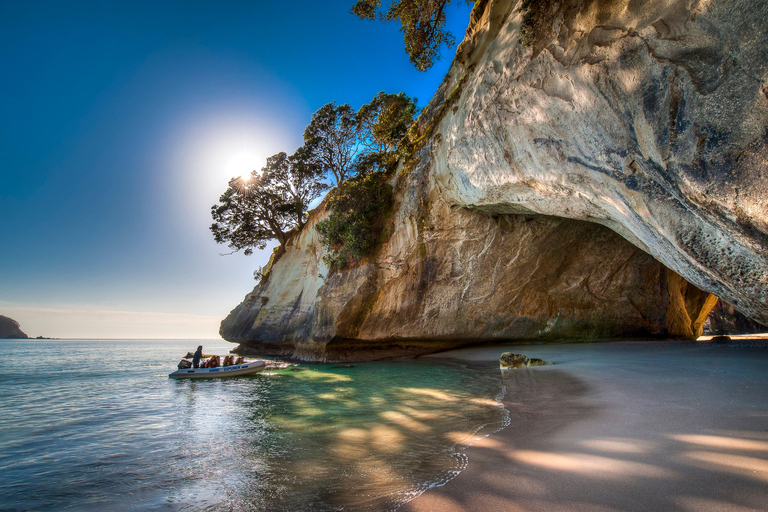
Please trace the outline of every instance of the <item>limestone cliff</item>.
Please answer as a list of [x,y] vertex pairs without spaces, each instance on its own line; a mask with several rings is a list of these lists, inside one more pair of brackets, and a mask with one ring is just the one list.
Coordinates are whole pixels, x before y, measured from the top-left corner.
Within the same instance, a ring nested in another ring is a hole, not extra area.
[[294,237],[270,274],[222,323],[221,336],[256,350],[322,360],[358,359],[430,351],[473,342],[514,339],[575,339],[697,336],[718,295],[758,321],[768,322],[768,229],[766,163],[768,156],[768,99],[766,95],[768,12],[761,1],[566,0],[557,2],[528,47],[519,43],[521,15],[515,0],[477,2],[471,25],[448,75],[419,122],[415,154],[392,179],[397,202],[388,227],[389,237],[369,259],[330,276],[322,261],[322,247],[312,226],[326,214],[318,209],[302,232]]
[[8,317],[0,315],[0,339],[27,339],[28,337],[20,328],[20,324],[16,321]]
[[768,63],[768,9],[764,0],[566,0],[550,3],[557,8],[529,48],[519,44],[520,15],[517,1],[488,1],[464,41],[439,98],[460,86],[460,96],[436,129],[441,137],[432,154],[438,188],[448,204],[496,213],[526,212],[581,219],[606,225],[703,290],[710,291],[762,323],[768,322]]
[[275,264],[270,274],[222,324],[221,335],[258,353],[273,353],[315,360],[354,360],[424,353],[471,343],[507,340],[575,340],[687,337],[697,336],[711,306],[706,303],[710,296],[690,285],[639,249],[601,225],[541,215],[490,215],[466,209],[452,210],[437,193],[426,157],[424,163],[397,179],[396,197],[400,199],[392,216],[391,235],[375,255],[352,268],[330,275],[321,259],[322,249],[313,226],[326,212],[316,210],[306,228],[289,242],[285,255]]
[[768,332],[768,326],[762,325],[746,317],[733,308],[733,306],[722,301],[718,301],[710,313],[703,327],[703,333],[711,335],[732,335],[747,334],[764,333]]

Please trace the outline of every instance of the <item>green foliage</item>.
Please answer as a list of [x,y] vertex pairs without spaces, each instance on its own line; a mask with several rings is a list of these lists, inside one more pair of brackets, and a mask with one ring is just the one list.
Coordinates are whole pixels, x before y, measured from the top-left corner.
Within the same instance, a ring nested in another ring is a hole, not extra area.
[[229,183],[229,187],[220,198],[218,203],[210,208],[214,222],[210,228],[217,243],[227,243],[229,247],[235,251],[244,250],[246,255],[252,254],[253,248],[263,249],[269,240],[277,239],[282,245],[285,241],[292,222],[291,213],[282,198],[273,190],[272,183],[257,176],[254,170],[251,179],[232,178]]
[[350,175],[354,174],[353,164],[360,143],[357,131],[356,114],[347,103],[337,107],[333,101],[325,105],[313,114],[310,124],[306,128],[304,134],[305,144],[301,151],[325,172],[332,174],[337,185],[343,183]]
[[395,94],[388,94],[382,91],[375,96],[370,103],[361,106],[357,113],[357,126],[363,141],[363,145],[373,152],[393,155],[397,149],[401,147],[407,136],[408,130],[412,124],[419,110],[415,100],[403,93]]
[[[381,205],[389,186],[381,182],[379,191],[374,193],[366,187],[380,178],[364,179],[366,175],[375,175],[394,166],[402,148],[407,144],[408,130],[418,109],[414,100],[403,94],[388,94],[381,92],[356,113],[348,104],[327,103],[315,113],[304,134],[305,144],[290,156],[283,152],[269,157],[261,173],[252,172],[250,178],[230,180],[228,188],[211,210],[214,223],[210,228],[217,243],[225,243],[235,251],[244,250],[245,254],[251,254],[254,248],[263,249],[269,240],[278,240],[282,249],[292,230],[303,228],[308,204],[328,188],[326,179],[331,176],[339,189],[329,203],[335,204],[332,222],[339,220],[343,208],[357,211],[345,219],[348,225],[327,227],[330,239],[343,231],[344,242],[334,241],[344,247],[338,258],[360,258],[370,246],[364,226],[371,226],[372,212]],[[335,198],[345,198],[348,190],[354,190],[371,204],[334,202]],[[359,176],[350,187],[344,186],[353,176]],[[340,268],[344,266],[340,259],[331,266]]]
[[315,113],[304,134],[305,144],[299,151],[311,162],[333,178],[337,186],[343,183],[352,176],[383,170],[397,159],[396,151],[400,146],[418,110],[415,101],[403,93],[393,94],[379,92],[370,103],[364,105],[356,112],[347,104],[338,106],[334,103],[326,104]]
[[262,170],[262,175],[273,183],[273,187],[283,200],[287,209],[293,216],[299,229],[304,226],[304,215],[308,208],[308,204],[329,187],[322,182],[324,175],[322,167],[312,160],[305,148],[300,148],[294,155],[288,156],[283,152],[279,153],[268,158],[266,166]]
[[244,250],[245,255],[251,254],[254,248],[263,249],[270,240],[278,240],[282,247],[287,240],[289,231],[303,226],[305,213],[309,203],[328,187],[322,182],[323,174],[322,169],[311,162],[300,151],[290,157],[281,152],[268,158],[267,163],[260,174],[254,170],[248,178],[234,178],[230,180],[228,188],[211,210],[214,222],[210,228],[217,243],[226,243],[234,251]]
[[342,269],[350,262],[355,261],[369,254],[381,238],[386,217],[392,203],[392,188],[386,181],[385,172],[375,172],[370,174],[354,177],[330,192],[326,206],[331,212],[327,219],[317,223],[316,228],[327,250],[324,260],[332,271]]
[[[411,62],[419,71],[424,71],[432,66],[440,57],[439,53],[442,46],[451,47],[455,42],[453,35],[445,29],[445,7],[449,5],[452,0],[397,0],[391,1],[386,9],[382,8],[382,0],[359,0],[351,7],[351,12],[362,19],[373,20],[378,16],[380,20],[388,22],[399,21],[405,45],[405,49]],[[465,0],[468,6],[472,0]],[[454,4],[463,0],[453,0]]]

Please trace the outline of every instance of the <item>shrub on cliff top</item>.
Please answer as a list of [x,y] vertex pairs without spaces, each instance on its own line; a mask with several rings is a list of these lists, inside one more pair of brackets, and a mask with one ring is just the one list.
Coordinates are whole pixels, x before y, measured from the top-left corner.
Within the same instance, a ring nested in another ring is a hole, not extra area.
[[347,181],[329,193],[326,206],[331,212],[327,219],[318,222],[316,228],[327,251],[324,260],[332,271],[342,269],[349,263],[368,255],[380,240],[386,219],[386,214],[392,205],[392,188],[387,182],[385,172],[379,171],[366,175],[358,176]]

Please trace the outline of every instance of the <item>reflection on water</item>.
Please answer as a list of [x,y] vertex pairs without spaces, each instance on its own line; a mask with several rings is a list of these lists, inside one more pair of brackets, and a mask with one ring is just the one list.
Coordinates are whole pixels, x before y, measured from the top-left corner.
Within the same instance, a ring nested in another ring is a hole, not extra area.
[[[11,362],[0,375],[0,404],[5,412],[0,420],[0,489],[10,509],[53,508],[60,510],[139,510],[144,509],[195,510],[380,510],[390,508],[455,475],[466,464],[461,448],[483,425],[488,432],[499,427],[507,416],[494,399],[501,390],[500,375],[490,367],[469,368],[438,362],[408,361],[356,364],[350,368],[331,365],[303,365],[304,371],[276,370],[245,378],[192,381],[166,379],[176,360],[189,349],[190,342],[113,341],[46,341],[47,358],[28,356],[41,348],[38,342],[0,342]],[[220,342],[222,354],[228,346]]]

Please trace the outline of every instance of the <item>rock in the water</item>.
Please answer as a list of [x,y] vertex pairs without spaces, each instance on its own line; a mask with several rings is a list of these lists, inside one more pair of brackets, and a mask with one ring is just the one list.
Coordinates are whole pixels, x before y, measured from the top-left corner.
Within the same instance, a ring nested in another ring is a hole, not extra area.
[[527,359],[526,355],[514,353],[506,352],[502,353],[499,359],[501,367],[513,368],[525,366]]
[[21,331],[19,323],[11,318],[0,315],[0,339],[28,339],[28,335]]
[[509,352],[501,353],[500,360],[499,358],[501,368],[512,368],[531,367],[548,365],[552,364],[538,358],[532,358],[528,359],[525,355]]

